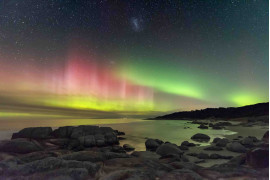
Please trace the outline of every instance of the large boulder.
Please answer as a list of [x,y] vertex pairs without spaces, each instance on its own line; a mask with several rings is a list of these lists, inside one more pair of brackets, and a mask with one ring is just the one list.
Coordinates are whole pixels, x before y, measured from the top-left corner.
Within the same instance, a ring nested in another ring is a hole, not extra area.
[[82,125],[81,126],[75,127],[72,129],[71,138],[78,138],[82,136],[91,135],[99,134],[103,134],[98,126]]
[[269,166],[269,149],[265,148],[257,148],[252,150],[248,152],[247,151],[246,157],[246,161],[248,165],[254,168],[268,168]]
[[210,139],[211,138],[207,135],[199,133],[196,134],[191,137],[192,140],[198,141],[202,142],[200,141],[209,141]]
[[88,136],[83,136],[78,138],[78,140],[81,142],[79,143],[85,147],[92,147],[96,145],[96,141],[94,135],[86,135]]
[[147,139],[145,143],[146,149],[152,151],[156,151],[156,149],[163,143],[154,139]]
[[225,138],[221,138],[223,139],[219,139],[216,143],[216,146],[222,147],[226,147],[227,143],[229,143],[229,140]]
[[24,154],[32,152],[39,151],[43,150],[43,149],[39,143],[35,141],[30,141],[26,139],[12,139],[14,140],[9,140],[1,141],[0,144],[0,151],[3,152],[17,153]]
[[52,135],[57,138],[70,138],[72,131],[74,127],[72,126],[63,126],[65,127],[60,127],[56,129],[52,132]]
[[181,144],[181,146],[185,146],[190,147],[197,146],[193,143],[191,143],[187,141],[183,141]]
[[12,136],[12,139],[20,138],[24,138],[41,139],[46,139],[51,137],[52,129],[51,127],[31,127],[29,128],[25,128],[16,133],[15,132]]
[[233,143],[228,143],[226,147],[227,149],[228,150],[233,152],[244,153],[248,150],[243,146],[243,145],[238,142],[231,142]]
[[163,144],[157,148],[156,153],[160,155],[161,156],[165,156],[174,154],[177,155],[181,156],[183,153],[176,145],[168,143],[164,144]]
[[116,135],[112,130],[111,132],[109,132],[105,133],[104,138],[105,136],[105,143],[108,145],[119,144],[119,141]]

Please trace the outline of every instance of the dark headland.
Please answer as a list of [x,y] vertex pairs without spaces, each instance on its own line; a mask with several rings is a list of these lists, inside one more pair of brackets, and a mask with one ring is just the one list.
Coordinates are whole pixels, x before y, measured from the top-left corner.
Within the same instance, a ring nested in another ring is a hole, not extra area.
[[156,117],[154,118],[150,118],[148,119],[157,120],[164,120],[168,119],[172,120],[195,119],[207,119],[211,118],[218,119],[231,119],[247,117],[265,116],[269,114],[269,102],[265,102],[267,103],[262,103],[251,105],[240,107],[230,107],[226,108],[222,107],[218,108],[208,108],[200,110],[188,111],[177,112],[170,114],[165,115]]

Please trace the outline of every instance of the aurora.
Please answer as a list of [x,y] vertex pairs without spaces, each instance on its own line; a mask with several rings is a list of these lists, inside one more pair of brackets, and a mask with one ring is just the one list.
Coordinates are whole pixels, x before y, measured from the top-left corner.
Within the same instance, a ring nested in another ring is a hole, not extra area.
[[[268,52],[268,27],[266,2],[253,2],[252,7],[240,1],[235,7],[225,2],[216,2],[212,4],[206,1],[204,6],[192,6],[188,3],[180,2],[163,6],[146,5],[134,2],[122,2],[120,7],[106,2],[100,10],[95,3],[91,6],[85,5],[86,9],[75,8],[77,4],[58,2],[59,10],[53,9],[49,12],[41,10],[37,12],[33,10],[37,4],[29,4],[25,2],[14,1],[6,3],[0,7],[0,74],[0,106],[3,116],[19,115],[27,106],[29,113],[36,112],[42,114],[44,109],[52,114],[65,114],[68,110],[89,111],[100,114],[113,113],[120,117],[151,113],[160,113],[183,110],[191,110],[212,107],[236,107],[269,101]],[[226,7],[231,10],[231,14],[223,8],[219,8],[219,14],[214,13],[217,7]],[[41,6],[47,7],[47,2],[37,2]],[[24,13],[17,13],[16,17],[10,14],[19,10]],[[125,12],[118,8],[125,7]]]

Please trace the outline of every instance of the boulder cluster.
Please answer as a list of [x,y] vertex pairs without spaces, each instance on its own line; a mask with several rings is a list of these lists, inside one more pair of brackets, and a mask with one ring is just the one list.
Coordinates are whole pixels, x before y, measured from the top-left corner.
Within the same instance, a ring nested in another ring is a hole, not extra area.
[[[211,146],[205,149],[209,151],[217,151],[224,148],[239,153],[238,157],[227,156],[223,156],[215,152],[208,154],[203,152],[197,153],[193,153],[189,152],[189,148],[196,148],[197,144],[188,141],[184,141],[178,145],[157,139],[147,139],[145,143],[147,151],[134,151],[135,148],[128,144],[119,145],[119,137],[126,134],[108,127],[88,126],[79,126],[75,127],[67,126],[53,130],[49,127],[27,128],[13,134],[12,139],[0,142],[0,179],[18,179],[22,180],[35,179],[43,180],[52,179],[63,179],[67,180],[90,179],[108,180],[125,179],[165,180],[170,179],[174,180],[181,179],[185,180],[196,179],[259,179],[268,177],[268,149],[266,144],[268,143],[268,133],[264,134],[263,141],[251,137],[241,138],[237,141],[231,141],[219,138],[214,139]],[[229,161],[224,164],[215,165],[206,169],[197,164],[208,159],[221,159]],[[210,141],[210,137],[204,134],[196,134],[190,139],[201,141]]]

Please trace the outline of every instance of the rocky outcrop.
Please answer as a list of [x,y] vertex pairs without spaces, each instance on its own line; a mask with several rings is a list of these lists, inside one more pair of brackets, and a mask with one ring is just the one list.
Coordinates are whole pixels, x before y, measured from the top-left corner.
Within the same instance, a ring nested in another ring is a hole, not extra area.
[[43,147],[36,141],[32,141],[25,139],[12,139],[14,140],[9,140],[1,141],[0,144],[0,151],[3,152],[9,152],[23,154],[29,153],[37,151],[39,151],[43,150]]
[[[100,128],[97,126],[78,126],[79,128],[67,126],[55,130],[46,138],[38,138],[16,139],[0,142],[0,179],[64,179],[68,180],[75,179],[157,179],[241,179],[249,178],[258,179],[268,178],[268,160],[269,158],[267,145],[251,136],[230,143],[225,139],[216,138],[211,146],[204,148],[207,150],[212,150],[216,151],[223,148],[216,145],[221,141],[227,141],[227,148],[235,152],[244,152],[243,148],[248,151],[235,158],[215,153],[207,154],[203,152],[195,153],[188,152],[188,148],[196,145],[187,141],[182,142],[181,146],[156,139],[146,139],[145,145],[153,151],[135,151],[131,154],[127,154],[126,151],[135,149],[130,145],[124,143],[123,147],[116,144],[118,132],[109,128]],[[207,168],[200,167],[195,163],[209,162],[212,159],[225,159],[229,162]],[[206,139],[209,141],[210,137],[206,135],[197,134],[195,139]],[[252,148],[242,145],[252,141],[253,143]],[[3,148],[5,152],[1,151],[2,146]]]
[[44,139],[51,138],[52,128],[50,127],[31,127],[29,128],[25,128],[16,133],[15,132],[12,136],[12,139],[22,138],[39,139]]

